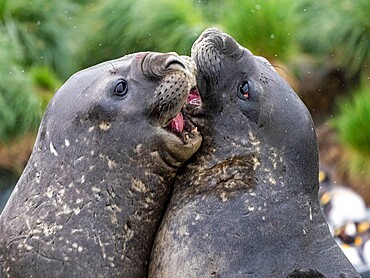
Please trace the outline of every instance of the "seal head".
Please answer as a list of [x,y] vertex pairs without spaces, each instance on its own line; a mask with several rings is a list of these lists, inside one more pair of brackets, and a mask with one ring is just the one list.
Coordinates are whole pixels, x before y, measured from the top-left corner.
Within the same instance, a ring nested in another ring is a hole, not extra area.
[[248,50],[239,45],[232,37],[216,29],[207,29],[193,45],[192,55],[198,67],[197,84],[203,103],[195,122],[203,136],[203,144],[193,159],[184,166],[176,180],[174,192],[158,233],[152,253],[149,277],[302,277],[309,277],[355,277],[359,276],[332,238],[318,202],[318,153],[314,125],[307,109],[292,89],[282,79],[266,59],[255,56]]
[[0,277],[145,277],[151,248],[177,168],[194,154],[201,144],[201,137],[183,109],[195,84],[195,66],[190,60],[173,53],[159,53],[148,52],[134,54],[100,64],[74,74],[59,90],[49,104],[42,121],[31,157],[0,218]]

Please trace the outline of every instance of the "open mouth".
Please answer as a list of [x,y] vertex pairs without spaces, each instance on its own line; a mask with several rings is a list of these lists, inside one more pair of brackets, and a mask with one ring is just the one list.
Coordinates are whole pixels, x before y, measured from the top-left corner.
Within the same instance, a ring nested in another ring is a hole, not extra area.
[[202,105],[202,101],[199,93],[197,88],[193,87],[190,91],[187,97],[186,103],[179,113],[171,120],[167,127],[168,130],[175,134],[181,139],[182,139],[184,143],[188,143],[190,139],[196,136],[198,132],[197,128],[191,120],[191,117],[188,111],[193,109],[198,108]]

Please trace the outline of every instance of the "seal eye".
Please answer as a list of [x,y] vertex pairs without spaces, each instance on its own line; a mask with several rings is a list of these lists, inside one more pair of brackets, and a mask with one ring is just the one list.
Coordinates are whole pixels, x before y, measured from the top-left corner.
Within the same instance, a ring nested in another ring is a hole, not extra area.
[[243,81],[240,86],[239,89],[239,93],[244,97],[249,100],[250,98],[249,85],[248,81]]
[[124,80],[118,80],[114,88],[114,93],[119,96],[122,97],[126,96],[128,90],[128,86],[126,81]]

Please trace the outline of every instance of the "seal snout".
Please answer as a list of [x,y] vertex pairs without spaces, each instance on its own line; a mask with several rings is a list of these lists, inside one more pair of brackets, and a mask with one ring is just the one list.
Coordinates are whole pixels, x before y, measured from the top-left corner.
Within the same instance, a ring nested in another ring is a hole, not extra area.
[[235,62],[243,56],[244,52],[243,48],[229,35],[216,28],[209,28],[204,31],[192,46],[191,55],[197,66],[199,71],[205,79],[209,81],[211,85],[215,85],[219,83],[221,71],[225,58]]
[[196,86],[196,67],[194,62],[190,57],[182,56],[172,53],[148,53],[142,62],[142,68],[144,75],[151,79],[157,81],[158,85],[154,92],[152,99],[152,104],[149,115],[154,126],[159,126],[179,144],[194,144],[194,142],[199,141],[200,136],[197,131],[197,129],[191,120],[192,114],[188,110],[201,106],[201,99]]
[[192,47],[192,54],[200,51],[204,51],[207,45],[212,48],[216,51],[223,55],[231,57],[237,60],[241,58],[244,52],[243,48],[236,42],[234,38],[220,30],[216,28],[210,28],[205,30],[195,42]]

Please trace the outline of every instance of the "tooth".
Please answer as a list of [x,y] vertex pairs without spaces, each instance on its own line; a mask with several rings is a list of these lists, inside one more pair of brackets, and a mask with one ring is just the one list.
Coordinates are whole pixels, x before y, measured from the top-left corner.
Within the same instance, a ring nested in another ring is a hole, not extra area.
[[190,138],[188,134],[185,135],[185,140],[189,140],[189,138]]
[[196,126],[192,131],[192,133],[194,133],[198,132],[198,130]]

